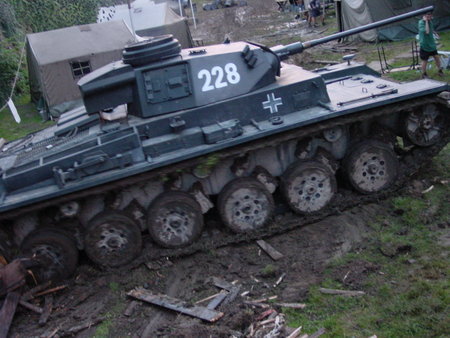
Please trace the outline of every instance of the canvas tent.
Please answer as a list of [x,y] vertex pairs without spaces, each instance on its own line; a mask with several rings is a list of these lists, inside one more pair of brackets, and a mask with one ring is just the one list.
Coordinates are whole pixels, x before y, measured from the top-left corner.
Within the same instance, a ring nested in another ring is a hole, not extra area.
[[57,117],[63,112],[81,104],[81,97],[77,82],[82,76],[111,62],[121,60],[123,47],[134,40],[134,36],[123,20],[105,23],[84,25],[37,33],[27,34],[27,57],[31,97],[34,102],[42,101],[52,116]]
[[[357,27],[394,16],[429,6],[434,5],[435,9],[433,14],[435,27],[437,31],[450,29],[450,0],[335,0],[336,13],[338,20],[339,30],[342,31]],[[406,20],[383,27],[358,34],[351,37],[351,39],[360,39],[366,41],[388,40],[393,41],[401,40],[418,34],[418,21],[419,17]]]
[[[141,37],[145,37],[171,34],[178,40],[183,48],[188,48],[193,47],[193,42],[187,20],[177,14],[172,10],[167,2],[159,3],[155,4],[152,0],[137,0],[131,3],[131,9],[129,9],[127,4],[100,8],[96,22],[101,22],[117,20],[124,20],[130,27],[134,28],[136,34]],[[130,14],[132,19],[130,19]]]

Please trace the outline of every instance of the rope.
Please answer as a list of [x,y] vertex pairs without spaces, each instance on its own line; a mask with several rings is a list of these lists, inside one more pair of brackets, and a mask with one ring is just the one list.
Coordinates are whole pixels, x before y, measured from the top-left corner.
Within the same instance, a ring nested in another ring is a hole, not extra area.
[[[23,58],[25,50],[26,42],[26,38],[22,48],[20,57],[19,62],[17,68],[16,74],[13,82],[11,92],[9,98],[5,101],[7,102],[11,99],[15,90],[15,89],[19,75],[19,73]],[[4,110],[8,105],[8,103],[6,103],[0,108],[0,112]]]

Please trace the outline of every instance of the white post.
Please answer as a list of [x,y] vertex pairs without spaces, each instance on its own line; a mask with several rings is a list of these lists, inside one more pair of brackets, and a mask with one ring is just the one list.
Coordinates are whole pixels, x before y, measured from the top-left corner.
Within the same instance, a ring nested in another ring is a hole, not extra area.
[[196,22],[194,10],[192,2],[192,0],[188,0],[190,3],[191,10],[193,19],[194,27],[196,30]]
[[181,0],[178,0],[179,4],[179,8],[180,16],[183,17],[182,9]]
[[129,12],[130,21],[131,25],[132,32],[136,43],[137,41],[138,43],[138,39],[135,31],[132,15],[131,11],[131,7],[130,0],[127,0]]

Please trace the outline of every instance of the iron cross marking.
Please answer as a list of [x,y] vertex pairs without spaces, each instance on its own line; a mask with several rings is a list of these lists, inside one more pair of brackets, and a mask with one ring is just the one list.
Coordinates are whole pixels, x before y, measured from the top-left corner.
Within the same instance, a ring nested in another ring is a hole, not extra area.
[[278,105],[283,105],[281,97],[277,98],[276,99],[274,93],[270,93],[272,94],[267,94],[267,101],[262,102],[263,108],[264,109],[270,109],[270,112],[271,114],[278,113]]

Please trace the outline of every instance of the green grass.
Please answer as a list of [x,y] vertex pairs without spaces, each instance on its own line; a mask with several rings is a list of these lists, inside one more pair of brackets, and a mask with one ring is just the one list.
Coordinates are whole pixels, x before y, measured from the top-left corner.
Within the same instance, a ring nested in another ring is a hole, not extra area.
[[21,124],[16,123],[8,107],[0,112],[0,138],[4,138],[5,140],[10,141],[20,138],[30,133],[47,127],[55,123],[51,121],[43,122],[35,106],[30,101],[29,96],[23,96],[14,102],[21,118]]
[[[340,267],[345,269],[356,261],[366,261],[379,266],[378,271],[370,273],[362,282],[361,290],[366,291],[366,295],[361,297],[347,298],[341,296],[325,295],[320,293],[317,286],[311,288],[307,301],[307,307],[302,310],[284,309],[290,327],[303,326],[304,332],[311,333],[323,326],[328,332],[322,337],[367,337],[373,335],[380,337],[446,337],[450,331],[450,285],[448,281],[450,270],[449,259],[450,249],[436,244],[443,231],[439,225],[448,224],[450,211],[450,189],[448,184],[440,184],[440,180],[448,179],[450,174],[450,144],[444,149],[432,162],[424,175],[426,179],[438,179],[431,191],[419,197],[405,195],[392,198],[389,202],[393,213],[376,218],[371,226],[373,231],[364,250],[349,254],[331,263],[326,273],[326,278],[320,286],[330,288],[349,289],[335,276]],[[400,253],[396,250],[406,244],[411,249]],[[391,248],[391,258],[383,254],[386,248]]]

